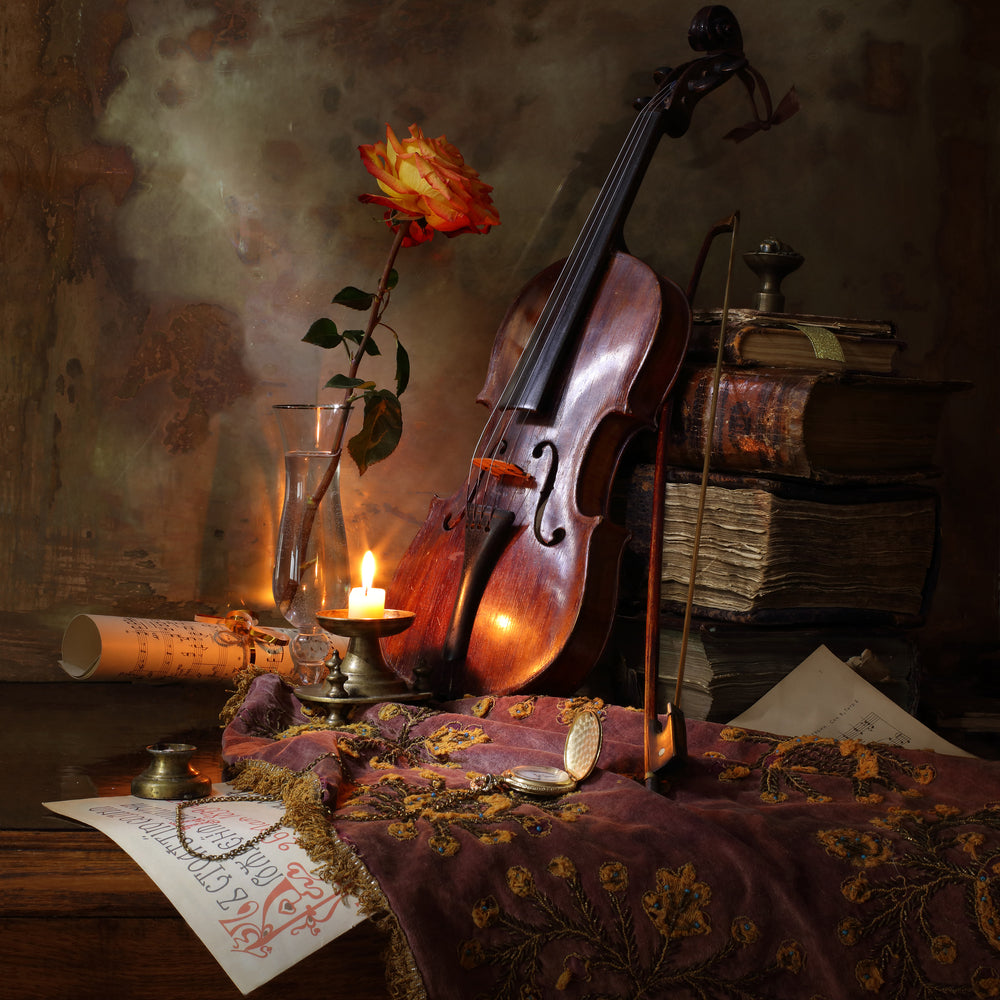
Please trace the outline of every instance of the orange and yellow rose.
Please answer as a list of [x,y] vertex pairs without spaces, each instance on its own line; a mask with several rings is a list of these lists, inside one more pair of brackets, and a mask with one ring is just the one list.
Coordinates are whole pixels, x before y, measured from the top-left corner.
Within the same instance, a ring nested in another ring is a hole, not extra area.
[[410,137],[400,140],[387,124],[387,141],[359,146],[359,150],[364,166],[375,179],[383,195],[362,194],[361,202],[386,206],[385,220],[395,232],[403,225],[408,226],[402,246],[411,246],[430,240],[436,230],[450,237],[465,233],[485,233],[501,221],[489,195],[493,188],[481,181],[477,172],[466,164],[460,152],[443,136],[433,139],[425,137],[417,124],[409,127]]

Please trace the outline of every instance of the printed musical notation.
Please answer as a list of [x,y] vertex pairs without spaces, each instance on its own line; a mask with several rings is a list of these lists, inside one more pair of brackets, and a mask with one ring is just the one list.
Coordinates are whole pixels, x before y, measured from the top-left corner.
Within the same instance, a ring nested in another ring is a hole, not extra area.
[[925,749],[955,755],[969,756],[965,751],[943,739],[867,682],[824,646],[820,647],[752,706],[732,721],[730,725],[788,736],[809,735],[837,739],[854,739],[867,743],[884,743],[902,748]]
[[240,636],[220,624],[195,621],[178,621],[90,615],[79,615],[70,622],[63,637],[61,666],[74,679],[115,680],[227,680],[252,661],[261,668],[290,673],[293,667],[288,648]]
[[846,739],[856,739],[862,742],[874,742],[902,747],[910,745],[912,741],[911,737],[873,711],[869,711],[843,730],[841,738]]

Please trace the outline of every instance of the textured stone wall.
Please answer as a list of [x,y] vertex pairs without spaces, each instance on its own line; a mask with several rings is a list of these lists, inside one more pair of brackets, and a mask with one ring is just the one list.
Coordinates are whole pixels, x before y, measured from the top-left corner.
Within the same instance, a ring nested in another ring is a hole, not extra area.
[[[344,494],[354,550],[374,549],[388,575],[436,493],[451,493],[462,480],[485,414],[476,404],[495,330],[521,284],[567,252],[633,119],[632,98],[652,92],[651,71],[689,58],[685,32],[696,7],[653,0],[498,0],[492,3],[347,0],[7,0],[0,12],[0,624],[6,673],[47,668],[64,624],[78,611],[170,617],[240,605],[266,610],[280,476],[272,403],[316,400],[335,365],[299,338],[344,283],[372,287],[389,246],[389,231],[356,195],[373,189],[356,147],[417,122],[431,135],[446,134],[493,188],[503,225],[488,235],[442,240],[402,252],[399,283],[388,318],[410,351],[414,377],[403,399],[405,431],[398,453],[362,477],[345,473]],[[702,102],[688,136],[662,142],[625,230],[631,250],[683,285],[708,226],[739,208],[743,251],[768,235],[790,242],[808,261],[786,284],[789,309],[894,319],[906,341],[905,374],[973,379],[979,388],[952,405],[942,441],[943,563],[931,629],[944,636],[997,637],[997,355],[993,333],[997,173],[997,16],[989,0],[755,1],[734,6],[751,60],[767,77],[776,100],[794,84],[803,108],[789,123],[736,146],[720,137],[751,116],[745,93],[734,83]],[[710,263],[699,305],[720,303],[722,253]],[[733,301],[748,305],[754,278],[741,268]],[[389,380],[392,369],[373,361],[370,376]]]

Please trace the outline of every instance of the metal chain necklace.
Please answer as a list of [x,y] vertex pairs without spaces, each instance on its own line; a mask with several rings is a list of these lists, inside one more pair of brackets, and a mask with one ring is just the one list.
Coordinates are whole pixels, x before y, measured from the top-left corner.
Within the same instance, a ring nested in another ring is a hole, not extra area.
[[[192,846],[184,830],[182,813],[185,808],[207,804],[243,802],[274,802],[281,801],[281,795],[267,795],[256,793],[243,793],[234,795],[208,796],[197,799],[177,802],[175,816],[176,833],[182,848],[193,857],[207,861],[222,861],[231,859],[245,852],[260,843],[284,825],[284,816],[235,848],[218,854],[211,854],[203,852]],[[291,778],[300,778],[305,776],[321,761],[327,758],[338,756],[337,751],[322,753],[303,769],[290,773]]]

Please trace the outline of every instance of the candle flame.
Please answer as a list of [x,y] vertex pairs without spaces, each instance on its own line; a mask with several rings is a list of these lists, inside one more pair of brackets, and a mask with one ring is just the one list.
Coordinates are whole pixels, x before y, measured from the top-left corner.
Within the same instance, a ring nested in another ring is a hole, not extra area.
[[370,549],[365,554],[362,561],[362,569],[361,574],[363,587],[366,592],[373,587],[375,571],[375,561],[373,553]]

